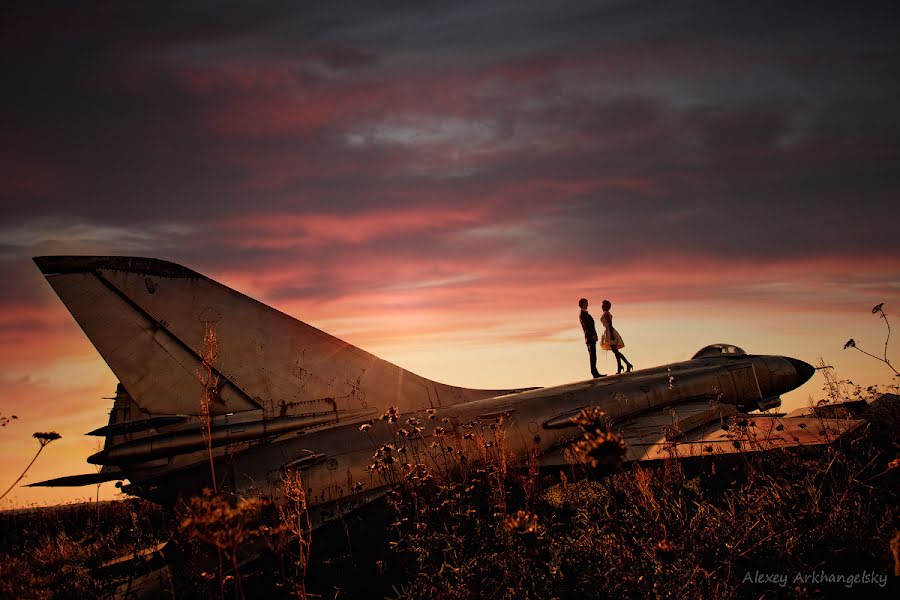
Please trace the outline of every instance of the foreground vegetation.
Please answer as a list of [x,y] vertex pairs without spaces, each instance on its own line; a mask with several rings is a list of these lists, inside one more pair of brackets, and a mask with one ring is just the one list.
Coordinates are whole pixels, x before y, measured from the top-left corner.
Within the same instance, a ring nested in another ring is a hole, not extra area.
[[158,505],[131,497],[126,500],[95,503],[88,502],[62,506],[35,508],[0,512],[0,598],[87,598],[108,596],[114,590],[115,582],[96,576],[96,569],[104,563],[122,555],[156,545],[168,536],[169,520]]
[[[579,449],[595,466],[572,466],[540,471],[535,460],[523,466],[509,462],[500,426],[472,424],[463,438],[441,437],[439,469],[405,457],[415,446],[407,442],[376,449],[373,468],[398,483],[387,499],[318,530],[309,544],[302,494],[292,497],[293,510],[278,509],[260,501],[237,503],[211,496],[181,507],[176,514],[166,515],[153,504],[134,500],[0,513],[0,597],[107,597],[129,575],[101,567],[109,559],[176,537],[190,552],[172,589],[178,597],[307,596],[354,598],[594,598],[617,597],[716,598],[778,596],[811,597],[849,591],[867,594],[881,590],[881,578],[900,570],[900,408],[895,403],[866,416],[870,423],[833,445],[757,454],[722,456],[701,461],[617,466],[618,440],[602,432],[595,415],[585,419],[586,440]],[[252,564],[239,563],[242,547],[261,550],[265,558]],[[215,557],[217,549],[222,572],[200,566],[200,556]]]

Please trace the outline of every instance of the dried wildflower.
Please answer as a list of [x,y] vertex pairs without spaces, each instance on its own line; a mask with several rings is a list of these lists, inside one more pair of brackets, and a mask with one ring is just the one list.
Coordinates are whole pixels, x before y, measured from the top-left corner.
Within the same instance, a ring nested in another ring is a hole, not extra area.
[[676,546],[667,539],[662,539],[656,546],[654,550],[655,556],[658,561],[665,564],[671,563],[675,556]]
[[627,448],[622,438],[608,430],[608,419],[603,411],[595,407],[590,407],[582,411],[576,420],[584,433],[583,437],[573,445],[576,453],[595,467],[600,467],[606,470],[613,471],[617,470],[623,462]]
[[41,446],[45,446],[51,442],[57,440],[61,438],[61,435],[55,432],[37,432],[32,435],[36,439],[40,442]]
[[444,428],[439,426],[434,428],[434,434],[439,436],[444,434]]
[[890,470],[896,469],[900,468],[900,458],[895,458],[887,465],[887,469]]
[[584,432],[593,432],[600,433],[608,431],[609,422],[604,411],[597,407],[588,407],[581,411],[575,421],[581,428]]
[[402,428],[397,432],[400,437],[407,437],[410,435],[410,431],[405,428]]
[[595,467],[602,467],[615,470],[620,466],[627,450],[625,443],[620,437],[612,433],[602,433],[598,434],[586,434],[585,438],[575,443],[575,450],[591,463]]
[[60,434],[53,432],[36,432],[32,436],[39,441],[40,447],[32,460],[25,469],[13,483],[0,497],[0,501],[21,481],[46,446],[53,441],[61,438]]
[[448,424],[451,422],[450,418],[446,417],[443,417],[440,419],[442,423],[447,424]]
[[471,440],[474,438],[474,434],[471,432],[467,432],[463,435],[463,439],[466,440]]
[[359,431],[364,432],[371,430],[372,426],[372,425],[368,423],[364,423],[359,427]]
[[504,520],[504,525],[508,531],[520,536],[536,536],[539,531],[539,521],[537,515],[524,510],[519,510],[514,514],[510,515]]
[[872,314],[877,314],[875,313],[883,312],[883,302],[875,306],[872,310]]
[[850,347],[856,347],[856,343],[854,339],[851,338],[851,339],[847,341],[844,345],[843,349],[846,349]]

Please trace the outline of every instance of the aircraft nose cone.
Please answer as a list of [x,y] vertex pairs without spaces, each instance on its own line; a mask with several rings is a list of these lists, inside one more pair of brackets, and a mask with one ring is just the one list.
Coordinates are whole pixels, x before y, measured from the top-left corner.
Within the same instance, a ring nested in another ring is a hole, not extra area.
[[797,374],[797,385],[798,387],[809,380],[815,372],[816,369],[811,365],[801,360],[788,357],[783,357],[793,365]]

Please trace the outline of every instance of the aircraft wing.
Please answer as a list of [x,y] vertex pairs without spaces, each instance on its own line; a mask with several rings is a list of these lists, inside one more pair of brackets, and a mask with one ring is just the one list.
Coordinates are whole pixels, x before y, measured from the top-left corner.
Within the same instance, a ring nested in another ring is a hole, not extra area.
[[711,455],[767,451],[779,448],[828,444],[865,422],[857,420],[806,418],[759,415],[750,416],[738,414],[724,423],[726,430],[718,423],[708,424],[671,438],[661,435],[654,440],[626,435],[626,441],[629,445],[627,460],[639,461],[669,458],[684,458]]
[[[612,424],[611,429],[623,438],[627,445],[626,461],[646,461],[673,458],[678,459],[726,454],[767,451],[780,448],[829,444],[867,421],[848,418],[825,418],[807,415],[792,416],[781,414],[742,414],[732,405],[702,400],[647,412]],[[563,452],[554,452],[545,456],[544,465],[567,464]]]

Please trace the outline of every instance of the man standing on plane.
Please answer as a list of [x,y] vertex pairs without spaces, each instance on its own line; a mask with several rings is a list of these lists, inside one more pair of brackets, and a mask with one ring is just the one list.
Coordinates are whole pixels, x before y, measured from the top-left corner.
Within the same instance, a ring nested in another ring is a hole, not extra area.
[[579,306],[581,310],[579,318],[584,333],[589,355],[591,373],[594,378],[602,376],[597,369],[597,353],[596,349],[598,338],[594,320],[587,310],[588,306],[588,300],[582,297],[579,301]]

